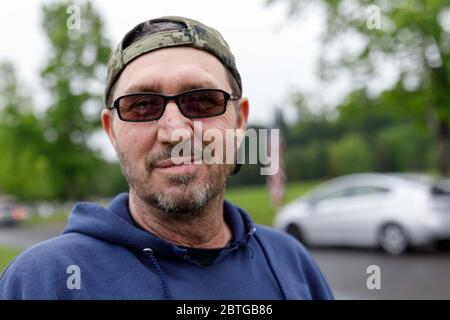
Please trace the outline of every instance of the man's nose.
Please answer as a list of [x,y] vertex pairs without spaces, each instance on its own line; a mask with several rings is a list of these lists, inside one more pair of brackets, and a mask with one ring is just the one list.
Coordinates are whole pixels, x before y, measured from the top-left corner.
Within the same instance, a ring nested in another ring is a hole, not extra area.
[[188,118],[183,115],[174,101],[168,101],[162,116],[158,121],[158,134],[157,138],[159,142],[164,143],[168,143],[172,144],[180,141],[180,133],[183,133],[183,136],[187,136],[192,137],[193,131],[192,125],[192,121]]

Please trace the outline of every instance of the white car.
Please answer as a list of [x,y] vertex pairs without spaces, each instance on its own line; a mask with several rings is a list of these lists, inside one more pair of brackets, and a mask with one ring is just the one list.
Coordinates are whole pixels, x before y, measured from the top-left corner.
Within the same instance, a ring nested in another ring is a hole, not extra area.
[[307,245],[379,247],[392,254],[401,254],[409,247],[419,246],[432,244],[440,240],[450,240],[450,180],[442,180],[436,183],[429,176],[413,174],[390,174],[365,173],[339,177],[320,185],[300,198],[285,206],[279,211],[274,221],[274,227],[287,232]]

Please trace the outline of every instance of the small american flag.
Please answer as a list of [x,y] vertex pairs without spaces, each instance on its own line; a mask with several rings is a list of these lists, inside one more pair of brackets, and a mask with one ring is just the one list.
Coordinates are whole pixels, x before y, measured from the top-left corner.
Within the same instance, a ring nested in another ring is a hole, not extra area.
[[267,175],[267,187],[268,187],[272,203],[277,209],[283,204],[285,192],[287,181],[287,177],[285,173],[285,169],[283,159],[283,153],[285,145],[285,141],[280,131],[280,140],[278,144],[269,148],[274,154],[278,154],[279,168],[277,172],[273,175]]

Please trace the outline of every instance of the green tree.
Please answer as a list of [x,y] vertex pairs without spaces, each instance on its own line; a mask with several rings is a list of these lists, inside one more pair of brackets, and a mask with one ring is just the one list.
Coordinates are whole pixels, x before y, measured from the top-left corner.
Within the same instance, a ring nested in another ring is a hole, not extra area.
[[430,145],[431,139],[423,132],[416,127],[410,124],[406,124],[389,127],[379,132],[375,138],[375,155],[376,167],[381,171],[401,171],[406,170],[411,171],[427,169],[428,164],[427,158],[431,150]]
[[22,200],[32,200],[46,198],[52,198],[55,194],[55,189],[49,180],[51,166],[45,152],[45,141],[40,119],[35,116],[30,97],[22,93],[27,91],[18,83],[22,83],[17,78],[15,70],[11,63],[0,63],[0,144],[1,148],[0,157],[0,190],[5,193],[12,194]]
[[336,176],[341,175],[359,172],[372,171],[373,165],[370,151],[366,142],[358,135],[348,135],[330,145],[329,150],[329,162],[331,174]]
[[[379,70],[380,61],[388,61],[398,69],[400,74],[395,93],[397,101],[396,112],[403,115],[413,115],[420,121],[427,123],[434,137],[438,172],[444,176],[448,176],[449,170],[450,104],[450,45],[450,5],[448,0],[405,0],[393,1],[375,0],[371,1],[363,0],[267,0],[266,3],[281,2],[288,3],[288,15],[294,19],[300,14],[307,14],[309,5],[319,6],[326,15],[326,25],[323,39],[324,49],[321,59],[321,74],[324,79],[332,78],[344,71],[350,71],[358,87],[364,87]],[[354,40],[360,45],[359,51],[345,45]],[[335,54],[329,55],[330,50]]]
[[432,151],[431,147],[433,140],[431,135],[427,130],[425,122],[412,114],[405,114],[397,112],[398,107],[405,104],[411,105],[418,101],[408,101],[403,88],[395,87],[376,97],[370,97],[365,89],[354,91],[344,103],[338,106],[339,114],[337,124],[343,131],[357,133],[368,142],[376,170],[381,171],[400,171],[423,170],[429,169],[430,164],[427,159]]
[[286,169],[286,173],[290,180],[294,181],[316,179],[325,177],[329,175],[327,161],[328,157],[327,152],[327,147],[323,142],[313,141],[304,145],[295,145],[286,150],[284,157]]
[[102,19],[88,0],[74,4],[67,1],[44,4],[42,25],[49,44],[49,55],[45,66],[42,70],[42,76],[43,82],[50,95],[51,103],[45,114],[45,135],[48,141],[48,152],[52,165],[52,175],[53,183],[58,186],[58,197],[65,198],[76,198],[83,197],[97,191],[97,185],[92,182],[92,178],[105,163],[98,154],[89,148],[87,143],[93,132],[100,128],[99,114],[103,104],[101,100],[108,57],[110,50],[110,45],[104,34]]

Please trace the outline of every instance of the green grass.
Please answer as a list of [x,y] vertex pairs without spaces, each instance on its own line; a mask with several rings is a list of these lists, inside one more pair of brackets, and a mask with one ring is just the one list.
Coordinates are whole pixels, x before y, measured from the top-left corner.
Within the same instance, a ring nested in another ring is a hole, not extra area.
[[5,269],[12,259],[13,259],[22,251],[19,249],[15,249],[3,247],[0,247],[0,273],[2,273],[4,269]]
[[[275,214],[276,208],[271,204],[269,192],[266,186],[256,186],[254,187],[244,187],[231,189],[226,192],[225,198],[235,204],[246,210],[252,217],[256,223],[267,225],[272,225],[272,221]],[[288,185],[285,197],[285,203],[289,202],[300,196],[313,187],[318,184],[318,181],[310,181],[312,182],[293,183]]]

